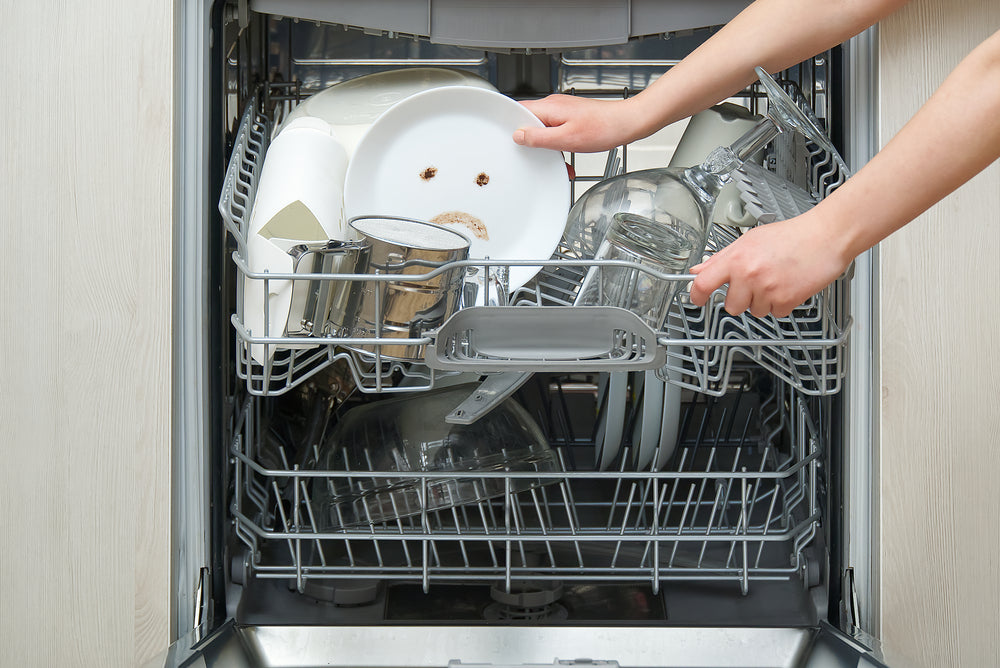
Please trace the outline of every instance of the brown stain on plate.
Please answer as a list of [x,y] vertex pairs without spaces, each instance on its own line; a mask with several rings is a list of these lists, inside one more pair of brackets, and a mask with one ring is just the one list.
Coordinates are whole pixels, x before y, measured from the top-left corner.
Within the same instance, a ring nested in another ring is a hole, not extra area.
[[429,166],[420,172],[420,178],[425,181],[427,181],[433,178],[437,175],[438,169],[433,166]]
[[437,215],[430,219],[431,223],[442,225],[461,225],[467,228],[476,237],[483,240],[489,240],[487,227],[483,221],[476,217],[464,212],[458,211],[448,211]]
[[477,176],[475,181],[478,186],[482,187],[489,183],[490,178],[489,175],[484,172],[480,172]]

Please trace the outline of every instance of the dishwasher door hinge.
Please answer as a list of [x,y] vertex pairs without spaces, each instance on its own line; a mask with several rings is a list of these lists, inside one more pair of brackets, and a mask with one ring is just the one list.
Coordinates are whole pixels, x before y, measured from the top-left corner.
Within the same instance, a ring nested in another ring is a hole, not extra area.
[[208,567],[202,567],[197,578],[197,583],[194,600],[193,623],[193,628],[199,628],[204,620],[210,618],[209,609],[211,598],[208,593],[211,587],[211,574]]
[[860,628],[860,607],[858,601],[853,567],[847,567],[844,572],[842,579],[842,626],[844,631],[853,634],[855,630]]
[[844,572],[842,583],[842,620],[841,629],[851,637],[869,647],[877,654],[880,650],[880,644],[877,638],[873,636],[861,626],[860,604],[858,598],[853,567],[847,567]]

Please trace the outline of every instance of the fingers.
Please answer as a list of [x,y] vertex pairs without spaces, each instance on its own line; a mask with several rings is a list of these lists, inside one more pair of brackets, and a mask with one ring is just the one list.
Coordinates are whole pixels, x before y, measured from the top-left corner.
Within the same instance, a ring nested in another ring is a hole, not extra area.
[[707,261],[695,266],[689,270],[696,275],[690,293],[691,301],[698,306],[704,306],[712,292],[730,280],[729,271],[721,253],[714,256]]
[[737,315],[741,314],[749,309],[754,298],[754,294],[751,288],[744,282],[738,281],[731,283],[727,291],[724,307],[727,312],[732,315]]

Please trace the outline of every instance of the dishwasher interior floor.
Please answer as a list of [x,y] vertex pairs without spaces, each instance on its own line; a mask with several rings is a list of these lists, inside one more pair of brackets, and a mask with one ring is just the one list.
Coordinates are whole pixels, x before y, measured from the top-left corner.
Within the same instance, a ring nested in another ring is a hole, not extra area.
[[283,581],[260,579],[246,587],[234,619],[240,625],[416,625],[425,624],[573,626],[577,625],[678,626],[704,625],[762,627],[803,627],[816,625],[820,615],[812,601],[826,601],[825,593],[805,588],[799,580],[759,582],[743,597],[731,583],[674,582],[665,584],[655,596],[648,585],[632,584],[573,583],[565,585],[557,604],[561,610],[545,618],[542,612],[534,619],[514,620],[497,615],[494,611],[498,605],[486,584],[434,585],[426,595],[418,583],[378,584],[375,601],[362,605],[339,605],[297,593]]

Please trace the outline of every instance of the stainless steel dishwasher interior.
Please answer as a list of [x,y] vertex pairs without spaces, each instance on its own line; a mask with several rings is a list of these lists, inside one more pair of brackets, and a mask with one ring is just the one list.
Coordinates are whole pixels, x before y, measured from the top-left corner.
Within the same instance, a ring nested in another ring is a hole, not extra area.
[[[668,640],[676,652],[669,665],[797,665],[831,608],[831,500],[830,470],[847,327],[844,279],[787,320],[726,319],[719,302],[703,316],[680,310],[662,340],[719,332],[719,343],[672,349],[664,372],[683,389],[676,446],[662,470],[636,469],[629,463],[642,373],[625,373],[630,402],[623,423],[624,447],[609,471],[593,465],[608,373],[539,371],[513,396],[539,424],[555,453],[555,467],[544,471],[544,484],[515,492],[512,483],[528,474],[480,474],[479,483],[498,479],[505,492],[471,504],[384,521],[318,529],[313,481],[347,479],[353,472],[300,467],[317,420],[331,425],[347,407],[379,399],[395,386],[438,386],[448,377],[417,365],[397,364],[375,369],[332,346],[275,358],[267,370],[251,360],[239,335],[226,341],[228,363],[223,382],[232,401],[227,423],[225,484],[228,513],[226,612],[261,665],[324,665],[332,653],[340,665],[433,665],[464,657],[490,656],[492,662],[551,663],[550,647],[579,648],[579,656],[618,660],[624,665],[668,665],[656,649]],[[230,313],[238,313],[238,238],[252,202],[253,178],[274,126],[299,100],[333,83],[376,71],[417,65],[460,68],[484,77],[515,98],[557,91],[600,97],[631,95],[712,33],[711,28],[571,53],[496,53],[251,13],[249,26],[229,43],[222,110],[237,174],[224,185],[229,191],[226,292]],[[768,169],[815,191],[837,186],[799,140],[783,136],[769,155]],[[817,58],[783,74],[783,81],[829,125],[834,123],[829,59]],[[607,156],[567,156],[575,168],[574,197],[613,170],[628,171],[632,146]],[[541,304],[560,304],[559,274],[543,274],[552,289],[541,291]],[[379,628],[386,626],[398,642],[379,646]],[[760,98],[752,89],[738,99],[754,109]],[[732,232],[716,229],[714,246],[732,241]],[[609,645],[622,650],[618,656],[604,656]],[[383,480],[392,472],[363,471]]]

